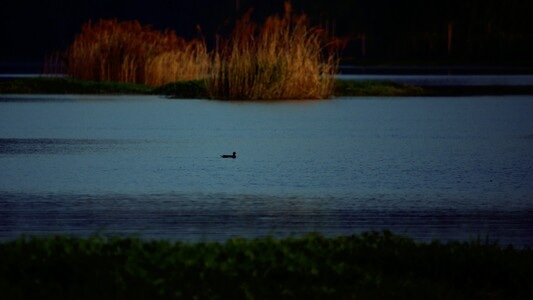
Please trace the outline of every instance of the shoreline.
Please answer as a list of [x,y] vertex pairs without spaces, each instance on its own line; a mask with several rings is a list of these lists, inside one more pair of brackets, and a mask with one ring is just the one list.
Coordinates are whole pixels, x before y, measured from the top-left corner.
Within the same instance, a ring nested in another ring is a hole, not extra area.
[[[0,77],[0,94],[70,94],[93,95],[157,95],[164,96],[174,99],[210,99],[209,95],[204,82],[200,80],[170,83],[159,87],[153,87],[141,84],[113,82],[98,82],[73,79],[62,76],[45,76],[39,77],[22,76],[18,77]],[[390,81],[372,80],[358,81],[354,80],[336,79],[335,84],[335,89],[333,97],[357,97],[380,96],[392,97],[397,96],[424,96],[441,97],[488,95],[533,95],[533,85],[475,85],[471,86],[457,85],[435,86],[437,85],[418,86]]]

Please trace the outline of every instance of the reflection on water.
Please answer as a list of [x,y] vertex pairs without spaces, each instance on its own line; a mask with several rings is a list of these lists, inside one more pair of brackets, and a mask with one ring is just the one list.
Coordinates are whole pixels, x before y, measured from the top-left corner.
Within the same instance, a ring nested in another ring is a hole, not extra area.
[[[223,240],[232,236],[255,237],[267,234],[284,236],[315,231],[331,236],[384,228],[422,240],[441,239],[467,240],[486,237],[519,246],[533,246],[533,144],[530,137],[533,133],[533,106],[529,97],[395,98],[345,98],[328,101],[277,103],[235,103],[189,100],[173,101],[151,96],[86,97],[69,96],[0,96],[0,239],[10,239],[22,234],[52,234],[63,233],[88,235],[101,230],[106,234],[137,234],[147,238],[164,238],[184,240]],[[219,154],[239,152],[238,159],[223,160]]]

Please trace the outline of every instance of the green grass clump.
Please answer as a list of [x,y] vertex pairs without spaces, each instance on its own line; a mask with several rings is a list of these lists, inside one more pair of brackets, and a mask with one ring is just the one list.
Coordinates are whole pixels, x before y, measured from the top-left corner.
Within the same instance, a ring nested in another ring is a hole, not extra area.
[[36,78],[24,78],[2,81],[0,83],[0,93],[4,94],[8,94],[12,93],[17,94],[147,94],[151,92],[152,88],[146,85],[130,83],[99,81],[90,81],[73,79],[69,78],[38,77]]
[[269,237],[252,240],[232,239],[224,243],[202,243],[190,244],[178,242],[141,240],[136,238],[76,238],[63,236],[43,238],[24,238],[0,244],[0,294],[3,299],[37,298],[94,299],[243,299],[300,299],[304,298],[327,299],[525,299],[533,293],[533,286],[530,281],[533,276],[533,251],[501,247],[477,241],[465,243],[438,243],[421,244],[386,231],[381,233],[373,232],[352,236],[329,238],[314,234],[298,238],[276,239]]
[[206,99],[209,97],[205,81],[201,80],[193,80],[191,81],[185,81],[170,83],[157,88],[153,89],[151,93],[159,95],[165,95],[169,96],[173,98],[185,98],[194,99],[201,98]]
[[427,92],[423,88],[415,86],[399,83],[383,81],[357,81],[337,80],[335,83],[335,90],[334,92],[335,96],[418,96],[423,95]]
[[102,81],[115,81],[146,84],[152,86],[158,86],[177,81],[193,80],[203,78],[209,67],[209,57],[204,40],[198,39],[189,41],[177,36],[175,32],[169,30],[163,31],[154,30],[151,26],[142,25],[137,21],[119,21],[115,19],[101,19],[94,23],[90,21],[83,25],[81,31],[74,39],[68,50],[63,54],[67,74],[75,78],[87,80]]

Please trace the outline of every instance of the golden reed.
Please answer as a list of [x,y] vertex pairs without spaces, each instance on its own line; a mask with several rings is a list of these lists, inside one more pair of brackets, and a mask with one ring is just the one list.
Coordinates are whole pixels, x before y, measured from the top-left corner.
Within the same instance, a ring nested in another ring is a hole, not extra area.
[[334,76],[338,69],[338,58],[337,51],[343,44],[331,37],[327,31],[319,27],[310,27],[306,15],[292,15],[290,2],[286,2],[284,16],[269,16],[263,25],[259,26],[251,21],[251,10],[238,20],[229,38],[225,39],[218,37],[216,48],[209,54],[203,38],[187,41],[179,37],[172,31],[157,31],[136,21],[120,22],[116,20],[101,20],[95,23],[89,22],[84,25],[65,55],[67,74],[75,78],[89,80],[141,83],[153,86],[160,86],[172,82],[201,79],[206,81],[209,94],[212,98],[225,99],[323,99],[333,95]]
[[333,75],[338,71],[338,58],[337,51],[342,44],[339,40],[330,37],[327,31],[318,27],[309,27],[306,15],[292,15],[290,2],[286,2],[284,16],[269,16],[263,25],[259,27],[250,20],[251,10],[237,22],[234,30],[228,40],[219,39],[213,57],[212,66],[207,84],[212,97],[230,99],[320,99],[327,98],[333,94],[334,82]]
[[95,23],[89,22],[83,25],[81,33],[76,36],[74,41],[66,53],[67,74],[75,78],[88,80],[130,82],[159,86],[171,82],[197,79],[205,77],[209,64],[209,56],[204,42],[200,40],[186,41],[178,36],[172,31],[161,32],[154,30],[149,26],[144,26],[136,21],[99,20]]

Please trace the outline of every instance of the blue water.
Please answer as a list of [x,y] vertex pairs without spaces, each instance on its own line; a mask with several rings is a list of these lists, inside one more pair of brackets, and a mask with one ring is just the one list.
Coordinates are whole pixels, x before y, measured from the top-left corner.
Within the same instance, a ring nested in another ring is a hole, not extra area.
[[[277,236],[297,235],[312,231],[331,236],[385,229],[423,241],[434,239],[453,240],[489,239],[521,246],[533,246],[533,100],[531,96],[404,98],[344,98],[322,101],[251,103],[196,100],[170,100],[155,96],[80,96],[0,95],[0,240],[16,238],[21,234],[47,235],[60,233],[88,235],[96,232],[190,241],[221,241],[234,236],[252,238],[269,234]],[[237,151],[237,159],[221,159],[220,155]]]

